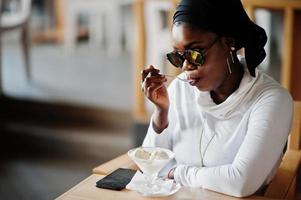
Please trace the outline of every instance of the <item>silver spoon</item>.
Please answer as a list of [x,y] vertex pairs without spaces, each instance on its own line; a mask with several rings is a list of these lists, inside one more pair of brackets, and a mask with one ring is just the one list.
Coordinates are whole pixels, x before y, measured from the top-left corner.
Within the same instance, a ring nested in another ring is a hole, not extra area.
[[174,78],[176,78],[182,81],[187,83],[188,81],[188,80],[181,78],[177,76],[169,75],[165,74],[161,74],[167,77]]

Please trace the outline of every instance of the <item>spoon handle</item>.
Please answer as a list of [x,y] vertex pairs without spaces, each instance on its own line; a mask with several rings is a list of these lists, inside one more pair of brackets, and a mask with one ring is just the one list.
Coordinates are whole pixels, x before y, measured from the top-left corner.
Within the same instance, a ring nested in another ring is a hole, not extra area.
[[174,78],[176,78],[184,82],[188,82],[188,80],[181,78],[177,77],[179,76],[174,76],[165,74],[161,74],[167,77]]

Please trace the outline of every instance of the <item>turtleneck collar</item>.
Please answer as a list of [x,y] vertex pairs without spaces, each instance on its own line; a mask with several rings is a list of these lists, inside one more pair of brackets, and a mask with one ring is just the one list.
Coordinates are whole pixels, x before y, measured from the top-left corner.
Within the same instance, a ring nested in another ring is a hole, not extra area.
[[244,74],[240,84],[237,90],[232,93],[225,101],[219,104],[217,104],[213,101],[211,97],[210,92],[204,92],[200,91],[196,88],[194,88],[194,89],[196,93],[196,101],[201,110],[211,114],[212,115],[217,118],[224,119],[231,117],[231,114],[237,110],[240,107],[241,103],[245,105],[248,98],[254,93],[252,89],[254,84],[258,78],[259,77],[257,68],[256,71],[256,77],[251,76],[248,70],[244,60],[243,58],[240,58],[240,62],[243,64],[244,68]]

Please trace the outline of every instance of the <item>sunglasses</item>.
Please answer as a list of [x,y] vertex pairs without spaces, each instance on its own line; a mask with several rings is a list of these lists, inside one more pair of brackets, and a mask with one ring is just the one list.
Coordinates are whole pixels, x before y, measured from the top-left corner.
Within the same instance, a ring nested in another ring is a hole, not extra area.
[[205,49],[200,52],[196,50],[191,50],[189,49],[184,51],[178,52],[180,51],[175,51],[171,52],[166,55],[169,62],[173,65],[178,68],[182,68],[185,60],[186,60],[190,63],[196,66],[201,66],[204,64],[205,60],[205,56],[210,48],[220,39],[220,37],[216,37],[213,42],[209,45],[209,47]]

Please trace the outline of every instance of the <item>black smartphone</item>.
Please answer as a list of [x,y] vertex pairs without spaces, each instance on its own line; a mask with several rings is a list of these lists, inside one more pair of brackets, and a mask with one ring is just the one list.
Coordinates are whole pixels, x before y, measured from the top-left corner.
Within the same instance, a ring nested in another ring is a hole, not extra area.
[[119,191],[125,188],[127,184],[131,181],[132,177],[135,175],[136,171],[131,169],[129,169],[119,168],[111,173],[100,180],[96,182],[96,187],[106,189],[117,190]]

